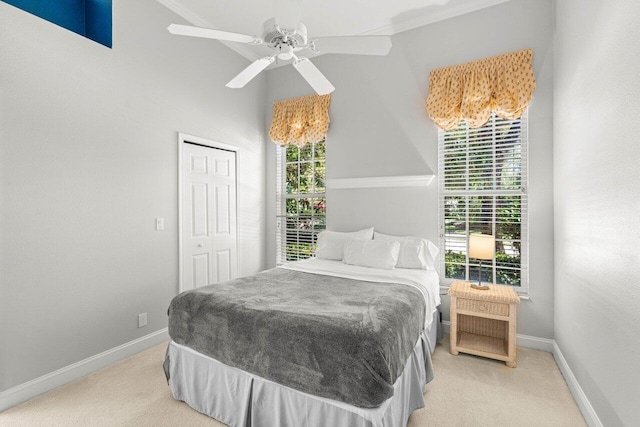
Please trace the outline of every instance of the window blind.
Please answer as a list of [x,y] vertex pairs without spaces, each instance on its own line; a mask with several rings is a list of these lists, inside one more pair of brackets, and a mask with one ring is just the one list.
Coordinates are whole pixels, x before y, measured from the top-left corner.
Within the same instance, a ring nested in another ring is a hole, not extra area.
[[292,145],[277,148],[276,185],[276,226],[277,264],[308,258],[315,254],[317,234],[326,228],[325,165],[326,153],[324,140],[316,143],[311,143],[299,148]]
[[469,234],[479,233],[495,235],[496,241],[496,252],[493,261],[483,261],[482,281],[516,286],[526,292],[528,284],[527,168],[527,111],[520,118],[513,120],[503,119],[493,114],[488,122],[480,128],[471,128],[464,120],[455,129],[447,131],[439,130],[439,212],[441,263],[441,275],[443,282],[448,283],[455,279],[478,280],[480,262],[468,256]]

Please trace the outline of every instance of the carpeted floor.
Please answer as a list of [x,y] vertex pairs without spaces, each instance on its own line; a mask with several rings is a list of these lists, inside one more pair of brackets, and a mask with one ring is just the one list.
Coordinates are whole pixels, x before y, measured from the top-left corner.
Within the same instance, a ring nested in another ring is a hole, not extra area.
[[[586,425],[559,371],[551,354],[518,347],[518,368],[512,369],[499,362],[467,355],[451,356],[448,351],[448,335],[438,345],[433,357],[436,378],[426,387],[424,408],[414,412],[409,420],[408,426],[493,426],[560,426],[565,427]],[[162,344],[0,414],[0,426],[181,426],[224,426],[218,422],[193,410],[185,404],[172,398],[161,368],[165,348]]]

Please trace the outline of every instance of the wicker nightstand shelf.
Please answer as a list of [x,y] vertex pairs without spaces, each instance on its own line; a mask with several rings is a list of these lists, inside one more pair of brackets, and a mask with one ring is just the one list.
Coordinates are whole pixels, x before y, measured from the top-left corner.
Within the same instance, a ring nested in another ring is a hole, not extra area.
[[510,367],[516,367],[516,312],[519,298],[512,287],[489,284],[490,290],[477,290],[472,288],[468,282],[460,281],[454,281],[449,290],[451,301],[450,306],[451,330],[450,334],[451,340],[450,352],[455,355],[461,352],[491,358],[503,361]]

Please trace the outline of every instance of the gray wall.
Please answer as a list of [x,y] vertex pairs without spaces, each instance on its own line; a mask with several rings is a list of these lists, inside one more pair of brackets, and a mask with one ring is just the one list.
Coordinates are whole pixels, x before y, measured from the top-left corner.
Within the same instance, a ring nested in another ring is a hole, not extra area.
[[563,0],[557,2],[554,120],[555,234],[555,339],[604,426],[637,425],[640,418],[640,363],[637,358],[640,353],[640,257],[637,246],[640,239],[640,184],[638,180],[640,145],[634,130],[640,116],[640,54],[640,28],[636,20],[640,13],[640,4],[634,0],[596,1]]
[[[330,55],[314,58],[314,62],[335,86],[330,112],[332,119],[327,139],[327,178],[430,174],[437,173],[437,129],[424,110],[428,87],[428,73],[435,68],[452,65],[525,48],[532,48],[534,53],[534,70],[538,85],[529,112],[530,156],[529,204],[530,208],[530,301],[523,301],[519,310],[518,333],[548,338],[553,338],[553,280],[552,73],[552,33],[553,9],[551,0],[513,0],[506,3],[392,36],[393,48],[387,57]],[[372,225],[384,233],[421,235],[437,242],[438,230],[437,183],[435,179],[428,188],[341,190],[329,190],[327,197],[328,228],[339,230],[349,230]],[[268,71],[266,118],[270,124],[272,101],[311,94],[312,90],[290,65]],[[267,258],[270,266],[275,262],[274,198],[275,186],[275,146],[271,145],[267,152]],[[448,319],[448,298],[444,299],[443,309]]]
[[[0,2],[0,236],[0,391],[6,389],[166,327],[166,308],[177,291],[177,131],[185,132],[240,147],[238,174],[239,249],[240,275],[253,273],[265,267],[264,176],[264,133],[265,77],[261,77],[242,90],[231,90],[223,85],[249,62],[218,42],[173,36],[166,31],[167,24],[183,21],[153,0],[114,1],[113,50]],[[137,313],[148,312],[148,327],[137,329]],[[156,217],[165,217],[165,232],[154,231]]]

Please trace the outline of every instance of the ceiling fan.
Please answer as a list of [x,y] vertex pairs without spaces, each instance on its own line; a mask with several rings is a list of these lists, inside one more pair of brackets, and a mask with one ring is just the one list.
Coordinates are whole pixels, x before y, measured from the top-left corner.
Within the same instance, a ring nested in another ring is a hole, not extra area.
[[294,67],[317,93],[321,95],[333,92],[335,88],[313,63],[306,57],[297,55],[301,52],[372,55],[386,55],[391,47],[391,41],[389,36],[350,36],[324,37],[308,39],[306,26],[300,20],[303,0],[275,0],[276,6],[275,17],[268,20],[264,23],[262,37],[253,36],[186,25],[172,24],[167,28],[172,34],[221,40],[256,45],[265,44],[274,52],[270,55],[259,59],[252,63],[225,85],[231,88],[242,88],[262,71],[275,61],[276,57],[282,60],[293,60]]

